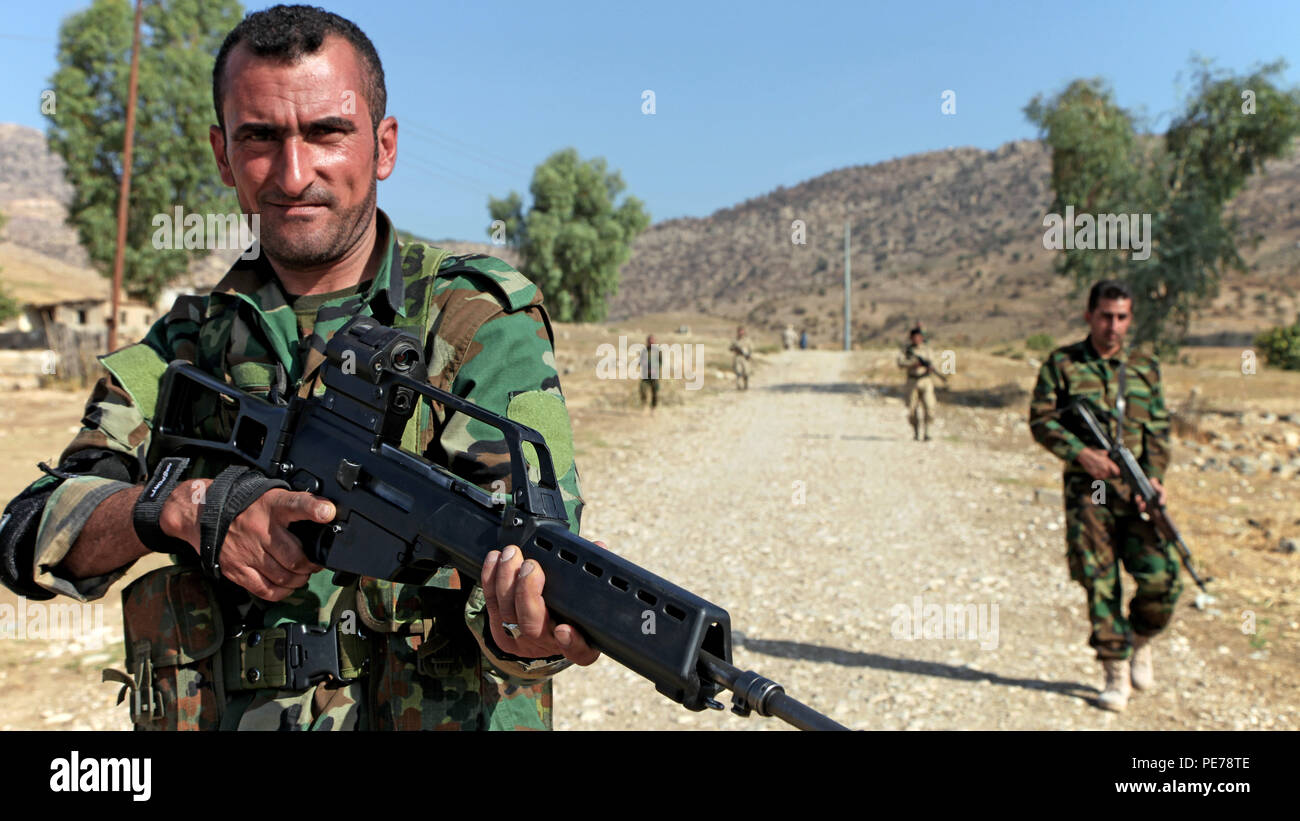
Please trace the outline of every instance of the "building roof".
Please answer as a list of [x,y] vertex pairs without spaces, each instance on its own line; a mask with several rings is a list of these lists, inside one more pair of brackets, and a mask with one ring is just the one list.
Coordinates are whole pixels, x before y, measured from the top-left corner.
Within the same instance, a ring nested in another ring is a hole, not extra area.
[[[20,303],[41,306],[72,302],[103,301],[111,299],[111,281],[90,269],[73,266],[30,249],[4,241],[0,246],[0,284],[10,296]],[[122,304],[142,304],[135,301],[124,300]]]

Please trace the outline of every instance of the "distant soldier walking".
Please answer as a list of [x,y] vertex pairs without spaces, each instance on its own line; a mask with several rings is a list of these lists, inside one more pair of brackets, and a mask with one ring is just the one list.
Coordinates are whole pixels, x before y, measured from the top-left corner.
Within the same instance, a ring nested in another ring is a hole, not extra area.
[[730,350],[734,355],[733,360],[733,369],[737,378],[737,389],[742,390],[747,390],[749,384],[750,368],[750,363],[752,355],[752,349],[749,342],[745,338],[745,330],[743,326],[738,326],[736,340],[731,343]]
[[798,335],[792,325],[787,324],[782,334],[782,339],[784,350],[792,350],[798,341]]
[[655,341],[655,336],[652,334],[647,336],[644,350],[640,352],[638,366],[640,376],[639,391],[641,406],[645,408],[648,401],[650,413],[657,407],[661,364],[660,351]]
[[915,440],[930,441],[929,427],[936,415],[937,403],[934,386],[934,379],[942,377],[933,369],[934,355],[925,341],[923,330],[919,324],[909,331],[909,342],[897,357],[897,365],[906,371],[907,379],[904,389],[907,400],[908,417],[913,428]]
[[[1041,367],[1030,407],[1029,422],[1035,440],[1065,462],[1063,476],[1067,555],[1071,577],[1085,588],[1091,629],[1090,641],[1105,671],[1106,683],[1098,702],[1104,709],[1123,711],[1133,687],[1143,691],[1155,686],[1150,640],[1168,625],[1182,589],[1175,543],[1161,539],[1152,522],[1140,516],[1146,506],[1120,478],[1121,471],[1103,450],[1091,446],[1068,407],[1075,398],[1086,399],[1096,414],[1111,414],[1116,421],[1110,433],[1131,450],[1164,503],[1163,477],[1169,462],[1169,420],[1156,358],[1127,348],[1124,339],[1132,320],[1132,293],[1124,283],[1108,280],[1093,285],[1084,317],[1091,329],[1086,340],[1054,350]],[[1125,618],[1119,569],[1121,560],[1138,586]]]

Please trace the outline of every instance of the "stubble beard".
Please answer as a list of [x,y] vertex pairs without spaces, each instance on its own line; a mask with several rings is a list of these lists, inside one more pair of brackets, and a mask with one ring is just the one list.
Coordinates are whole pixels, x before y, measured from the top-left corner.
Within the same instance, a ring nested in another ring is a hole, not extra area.
[[356,206],[342,211],[334,211],[334,199],[327,195],[305,198],[304,203],[320,203],[328,206],[328,214],[324,225],[317,228],[297,224],[292,220],[267,220],[268,209],[262,212],[259,241],[263,250],[278,263],[290,269],[309,269],[318,268],[341,259],[355,246],[369,226],[375,212],[377,197],[377,182],[372,174],[366,198]]

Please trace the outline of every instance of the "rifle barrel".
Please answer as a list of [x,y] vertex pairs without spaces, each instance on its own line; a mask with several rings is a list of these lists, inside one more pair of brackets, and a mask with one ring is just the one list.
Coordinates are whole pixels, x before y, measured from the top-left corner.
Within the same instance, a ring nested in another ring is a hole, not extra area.
[[739,702],[733,711],[745,716],[750,709],[763,716],[770,716],[778,718],[801,730],[836,731],[845,731],[849,729],[786,694],[778,684],[751,672],[745,672],[706,651],[700,651],[700,662],[708,678],[734,694],[733,703]]

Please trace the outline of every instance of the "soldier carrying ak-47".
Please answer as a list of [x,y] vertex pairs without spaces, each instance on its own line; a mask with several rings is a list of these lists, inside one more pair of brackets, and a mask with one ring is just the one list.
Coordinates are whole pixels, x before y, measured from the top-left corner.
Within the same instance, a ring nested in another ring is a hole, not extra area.
[[[929,426],[934,419],[937,406],[933,377],[946,381],[944,376],[934,369],[933,353],[925,342],[923,330],[919,324],[909,331],[910,342],[897,357],[897,366],[906,370],[907,380],[904,390],[906,396],[909,419],[914,431],[914,439],[930,441]],[[924,422],[920,417],[924,410]]]
[[733,369],[737,379],[737,388],[741,390],[748,390],[751,368],[752,348],[749,341],[745,339],[745,330],[744,326],[738,326],[736,338],[731,344],[729,349],[733,355]]
[[[1168,625],[1181,590],[1176,529],[1168,528],[1171,538],[1161,532],[1165,494],[1162,482],[1169,460],[1169,420],[1156,358],[1130,349],[1123,342],[1132,320],[1132,293],[1124,283],[1108,280],[1093,285],[1084,317],[1091,329],[1085,340],[1054,350],[1040,369],[1029,412],[1030,427],[1036,441],[1063,460],[1067,555],[1071,577],[1085,588],[1092,629],[1090,643],[1104,667],[1107,683],[1097,703],[1107,710],[1123,711],[1133,687],[1145,691],[1155,686],[1150,640]],[[1131,451],[1129,459],[1148,479],[1153,503],[1149,507],[1110,455],[1120,452],[1103,450],[1079,421],[1073,404],[1080,401],[1096,416],[1115,417],[1114,443]],[[1124,617],[1119,561],[1136,580],[1137,590]]]

